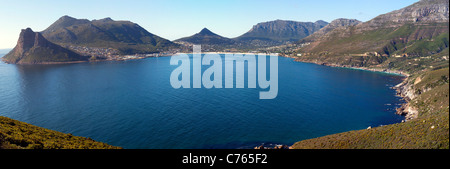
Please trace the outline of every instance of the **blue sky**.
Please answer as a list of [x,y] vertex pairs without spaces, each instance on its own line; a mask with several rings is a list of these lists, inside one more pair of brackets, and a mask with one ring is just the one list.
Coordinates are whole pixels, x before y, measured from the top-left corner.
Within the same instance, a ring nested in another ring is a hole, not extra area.
[[16,43],[21,29],[29,27],[36,31],[42,31],[63,15],[92,20],[110,17],[115,20],[128,20],[139,24],[150,32],[167,39],[172,40],[191,35],[198,32],[205,27],[220,35],[231,38],[236,37],[248,31],[257,23],[279,19],[299,21],[312,21],[323,20],[329,22],[338,18],[349,18],[367,21],[381,14],[405,7],[419,0],[134,0],[130,1],[120,0],[79,0],[75,1],[59,0],[0,0],[0,49],[14,47]]

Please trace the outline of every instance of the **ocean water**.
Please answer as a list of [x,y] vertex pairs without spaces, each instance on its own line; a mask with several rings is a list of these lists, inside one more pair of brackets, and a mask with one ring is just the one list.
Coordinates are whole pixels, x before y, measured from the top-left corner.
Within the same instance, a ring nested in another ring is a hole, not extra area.
[[97,141],[132,149],[177,149],[218,148],[222,149],[249,148],[263,144],[284,144],[291,145],[297,141],[331,134],[400,122],[404,118],[395,114],[395,109],[402,103],[401,98],[395,96],[396,91],[390,88],[401,82],[402,78],[394,75],[341,68],[335,68],[306,63],[296,62],[289,58],[278,57],[278,96],[272,100],[259,100],[259,92],[264,89],[224,89],[174,89],[170,83],[170,75],[177,66],[170,66],[170,56],[137,60],[56,65],[13,65],[0,63],[0,116],[8,117],[42,127],[79,136],[89,137]]

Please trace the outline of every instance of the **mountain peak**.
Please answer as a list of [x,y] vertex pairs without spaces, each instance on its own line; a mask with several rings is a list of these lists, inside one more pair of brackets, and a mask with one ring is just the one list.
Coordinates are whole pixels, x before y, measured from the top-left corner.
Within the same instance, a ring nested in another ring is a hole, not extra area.
[[[301,43],[312,42],[318,40],[318,39],[323,37],[328,33],[335,30],[336,29],[346,29],[346,27],[350,26],[354,26],[359,24],[362,23],[361,21],[354,19],[339,18],[332,21],[327,25],[321,29],[317,31],[305,38],[299,41]],[[318,20],[316,23],[319,22]]]
[[89,23],[90,21],[86,19],[77,19],[67,15],[65,15],[61,17],[55,22],[51,25],[45,30],[43,32],[44,34],[50,32],[52,32],[58,29],[74,25],[85,24],[85,23]]
[[362,22],[356,19],[352,19],[340,18],[338,19],[336,19],[331,22],[330,22],[329,26],[339,27],[342,26],[351,26],[356,25]]
[[21,33],[34,33],[34,32],[31,28],[27,27],[29,28],[23,29],[22,28]]
[[66,15],[63,16],[58,19],[63,20],[72,19],[72,20],[76,18],[73,18],[73,17]]
[[318,21],[314,22],[315,24],[326,25],[328,24],[328,22],[321,20],[316,20]]
[[232,39],[226,38],[216,34],[212,32],[208,29],[207,28],[203,28],[200,32],[194,35],[176,40],[177,41],[187,42],[195,44],[214,45],[220,44],[221,45],[226,45],[233,44],[234,42]]
[[20,53],[24,53],[22,52],[25,51],[34,46],[35,42],[36,34],[31,28],[25,28],[27,29],[22,29],[20,35],[19,34],[19,39],[17,43],[17,45],[21,51]]
[[203,28],[198,34],[199,35],[215,35],[213,36],[218,35],[212,32],[208,29],[207,28]]
[[104,18],[99,20],[95,20],[93,21],[107,22],[113,22],[114,20],[109,17]]

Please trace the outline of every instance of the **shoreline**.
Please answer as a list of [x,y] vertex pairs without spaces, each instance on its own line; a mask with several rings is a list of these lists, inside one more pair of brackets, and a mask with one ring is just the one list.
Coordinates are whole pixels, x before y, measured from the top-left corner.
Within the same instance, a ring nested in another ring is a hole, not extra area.
[[[398,123],[408,122],[409,120],[417,118],[417,113],[418,112],[414,113],[414,108],[410,107],[409,104],[410,100],[411,100],[405,92],[408,92],[408,81],[410,74],[401,71],[385,69],[381,69],[362,67],[355,67],[343,65],[336,64],[332,64],[323,62],[303,61],[298,59],[298,57],[294,56],[288,56],[281,54],[276,54],[277,56],[289,58],[293,58],[295,62],[308,63],[330,67],[341,68],[359,70],[367,71],[384,73],[403,77],[402,82],[391,88],[397,90],[397,96],[401,97],[405,101],[400,108],[397,108],[395,114],[405,117],[405,119]],[[81,61],[59,62],[45,62],[33,64],[16,64],[19,65],[41,65],[64,64],[72,64],[88,62],[118,61],[134,60],[138,60],[153,57],[164,57],[171,56],[179,54],[191,54],[189,53],[173,53],[169,54],[165,53],[167,54],[157,56],[153,56],[137,58],[120,59],[108,60]],[[256,55],[261,54],[270,55],[272,54],[260,53],[253,53],[231,52],[202,52],[202,54],[247,54]],[[291,148],[292,146],[285,145],[281,145],[281,147],[270,147],[258,146],[253,149],[270,148],[279,149]],[[4,63],[11,64],[15,63],[8,63],[1,59]],[[276,53],[272,53],[273,56]]]
[[[73,61],[61,62],[48,62],[30,63],[11,63],[2,58],[4,57],[2,56],[0,60],[0,61],[6,64],[23,65],[49,65],[68,64],[87,63],[103,62],[108,61],[118,61],[137,60],[144,59],[154,57],[165,57],[174,55],[179,53],[170,53],[172,54],[164,53],[160,54],[162,55],[154,56],[148,56],[129,58],[131,57],[126,58],[114,59],[108,59],[90,60]],[[131,55],[122,55],[125,57]]]
[[[401,99],[405,101],[400,107],[395,110],[395,114],[405,117],[403,118],[405,119],[398,123],[394,123],[390,125],[404,123],[414,119],[418,118],[418,113],[417,109],[410,105],[410,103],[414,96],[414,91],[411,91],[411,84],[408,83],[411,75],[408,73],[401,71],[385,69],[378,69],[363,67],[355,67],[335,64],[331,64],[323,62],[319,62],[307,61],[298,60],[297,61],[298,57],[279,55],[283,57],[294,58],[294,61],[304,63],[310,63],[325,66],[338,68],[342,68],[367,71],[385,73],[393,75],[400,76],[403,78],[402,82],[390,88],[396,90],[396,96],[401,97]],[[293,149],[294,145],[290,145],[288,149]],[[356,131],[356,130],[352,130],[347,132]],[[371,129],[370,125],[368,129]],[[324,137],[326,136],[321,136]],[[301,141],[303,140],[298,140]]]
[[[396,114],[402,116],[406,118],[401,122],[406,122],[411,120],[417,118],[418,113],[416,109],[414,107],[410,106],[410,102],[412,99],[411,97],[410,99],[411,91],[409,90],[410,86],[408,84],[410,74],[402,71],[385,69],[379,69],[363,67],[355,67],[343,65],[333,64],[322,62],[317,62],[297,60],[298,57],[294,57],[290,56],[287,58],[294,58],[294,61],[304,63],[310,63],[318,65],[326,66],[330,67],[350,69],[367,71],[374,72],[384,73],[393,75],[400,76],[403,78],[402,82],[398,84],[391,88],[396,90],[397,93],[396,96],[400,97],[406,102],[402,104],[401,103],[401,107],[396,109],[395,115]],[[280,56],[285,57],[287,56],[280,55]]]
[[410,74],[402,71],[396,70],[384,69],[380,68],[380,69],[375,68],[363,67],[359,67],[344,65],[336,64],[332,63],[320,62],[309,61],[299,60],[298,61],[299,57],[292,56],[278,55],[282,57],[293,58],[295,62],[310,63],[331,67],[343,68],[360,70],[383,73],[401,76],[407,78],[411,75]]

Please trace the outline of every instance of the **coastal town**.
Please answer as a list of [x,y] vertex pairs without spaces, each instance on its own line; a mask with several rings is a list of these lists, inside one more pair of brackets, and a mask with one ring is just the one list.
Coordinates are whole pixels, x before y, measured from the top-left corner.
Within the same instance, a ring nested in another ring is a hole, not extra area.
[[87,56],[89,57],[89,61],[121,61],[125,60],[142,59],[152,57],[170,56],[179,52],[179,50],[178,49],[161,52],[142,54],[122,55],[119,50],[112,48],[89,47],[85,46],[79,46],[70,45],[66,46],[63,46],[83,56]]

